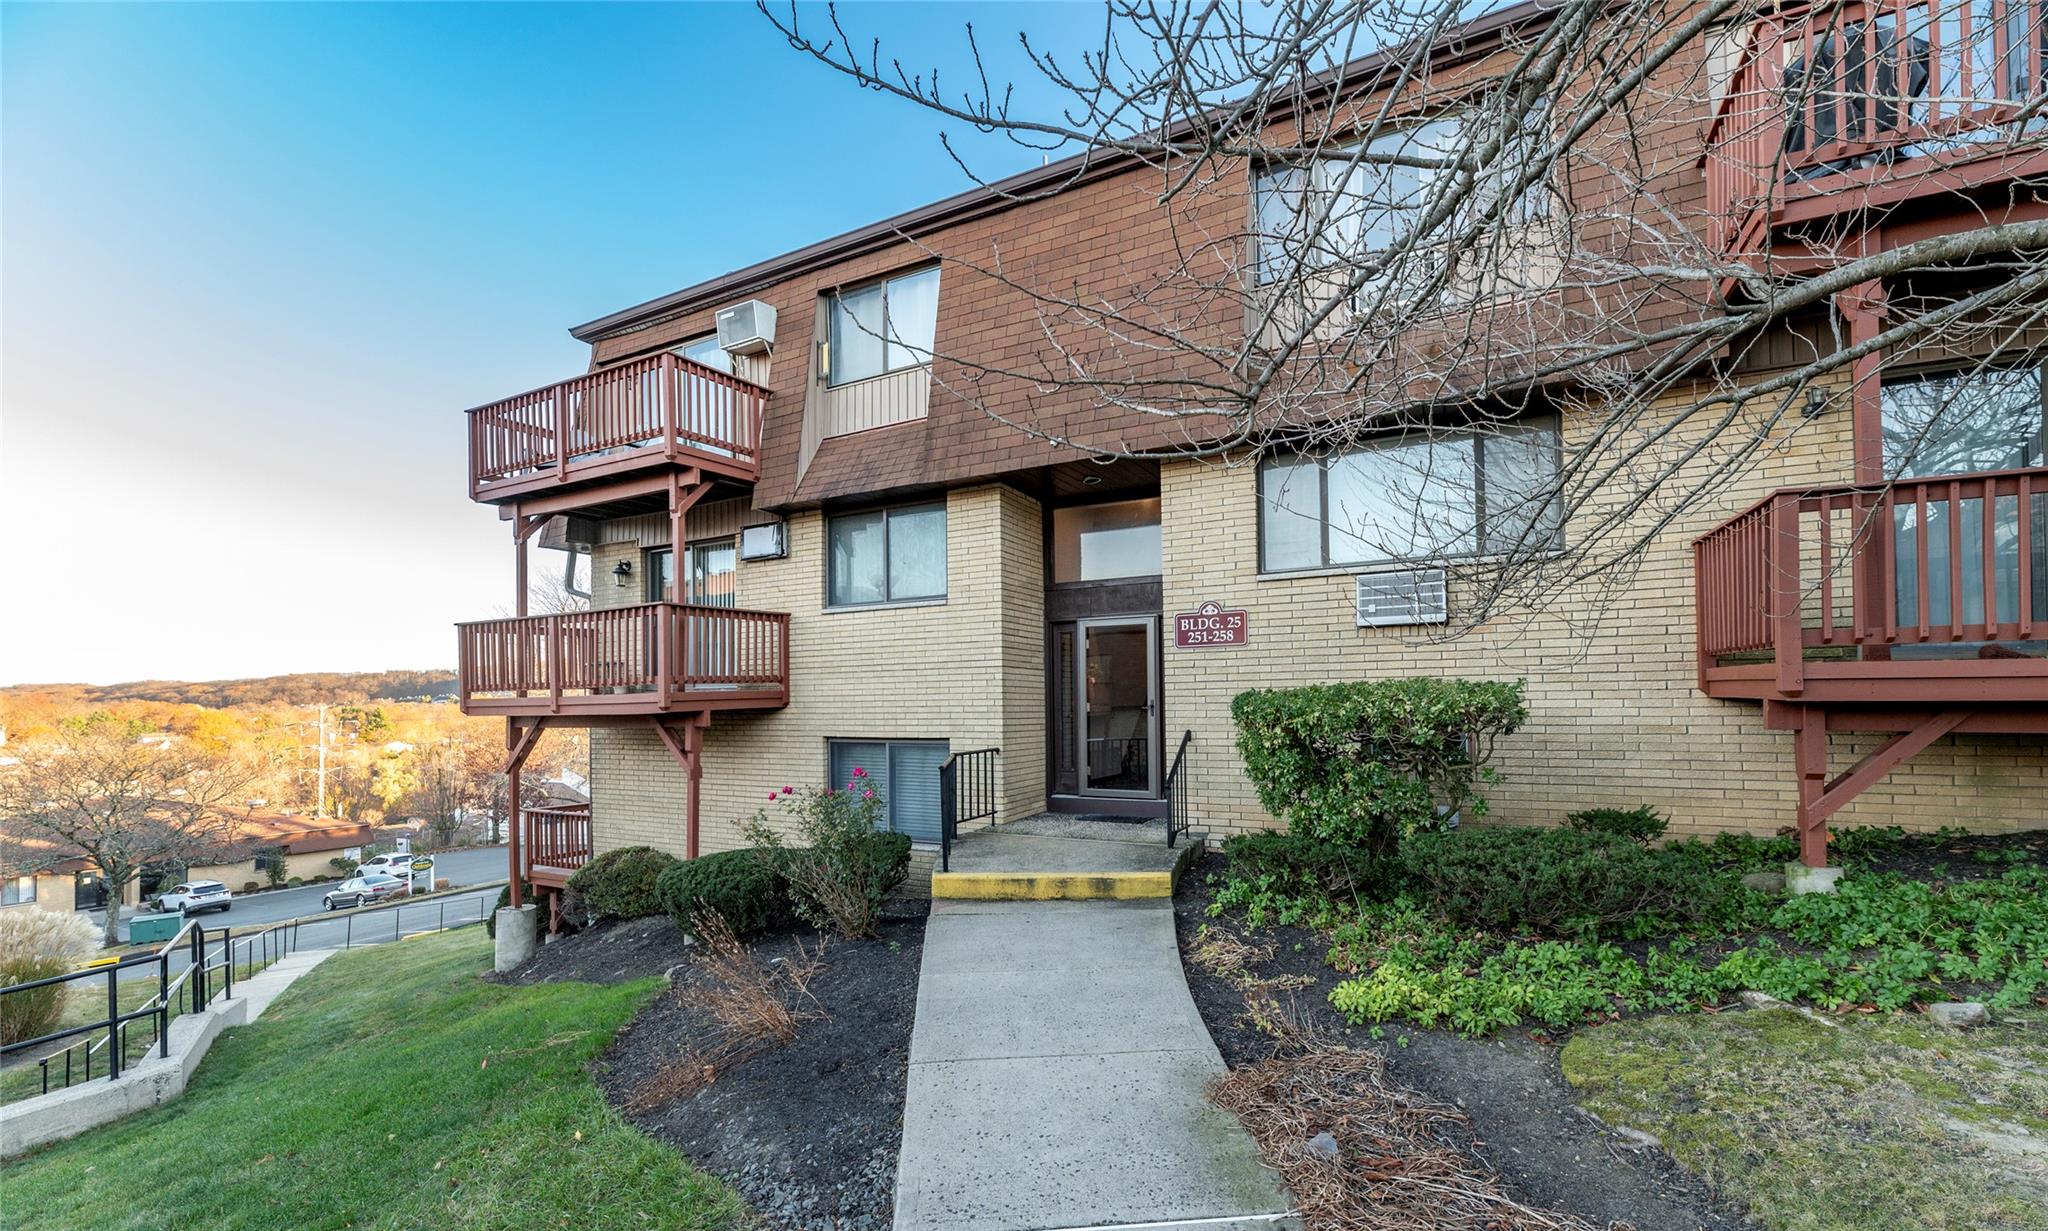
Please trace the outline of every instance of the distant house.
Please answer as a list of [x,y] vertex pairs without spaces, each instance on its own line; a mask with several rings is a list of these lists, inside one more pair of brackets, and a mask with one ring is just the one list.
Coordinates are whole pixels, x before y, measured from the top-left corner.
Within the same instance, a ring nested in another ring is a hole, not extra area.
[[222,881],[237,890],[269,884],[271,866],[280,866],[282,877],[304,879],[337,873],[331,862],[336,857],[359,859],[363,848],[376,840],[375,831],[366,824],[335,819],[252,810],[240,819],[236,858],[223,862],[189,865],[180,879],[210,879]]

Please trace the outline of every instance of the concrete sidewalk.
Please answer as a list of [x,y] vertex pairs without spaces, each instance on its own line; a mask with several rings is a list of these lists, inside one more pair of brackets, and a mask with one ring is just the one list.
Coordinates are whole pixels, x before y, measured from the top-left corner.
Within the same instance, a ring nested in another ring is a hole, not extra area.
[[1207,1101],[1206,1086],[1226,1071],[1187,990],[1175,940],[1171,902],[935,902],[924,945],[896,1188],[895,1231],[1032,1231],[1141,1225],[1152,1229],[1295,1227],[1284,1191],[1232,1116]]

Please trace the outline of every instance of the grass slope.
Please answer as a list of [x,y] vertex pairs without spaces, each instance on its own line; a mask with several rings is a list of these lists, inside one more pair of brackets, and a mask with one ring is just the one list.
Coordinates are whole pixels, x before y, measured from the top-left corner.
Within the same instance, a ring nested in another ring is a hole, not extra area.
[[619,1120],[604,1104],[583,1069],[656,988],[653,979],[611,988],[572,983],[515,989],[482,981],[490,950],[481,928],[464,930],[334,957],[302,979],[256,1024],[218,1039],[183,1099],[9,1164],[0,1183],[0,1224],[8,1228],[95,1229],[572,1228],[576,1231],[725,1228],[742,1222],[740,1203],[723,1185]]
[[1647,1018],[1581,1031],[1562,1050],[1562,1069],[1585,1105],[1604,1120],[1652,1133],[1683,1163],[1744,1204],[1771,1231],[2048,1231],[2048,1034],[2038,1025],[2007,1021],[1986,1029],[1954,1033],[1905,1015],[1836,1018],[1834,1028],[1784,1009],[1713,1016]]

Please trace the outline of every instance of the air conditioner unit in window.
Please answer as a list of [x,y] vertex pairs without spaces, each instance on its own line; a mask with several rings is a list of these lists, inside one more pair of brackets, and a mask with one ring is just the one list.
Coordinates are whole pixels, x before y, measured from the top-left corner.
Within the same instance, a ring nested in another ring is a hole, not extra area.
[[774,307],[760,300],[749,300],[717,312],[715,316],[717,342],[721,349],[736,355],[762,354],[771,348],[775,339],[776,311]]
[[1358,627],[1383,627],[1447,623],[1448,618],[1447,577],[1444,569],[1417,569],[1357,575],[1356,620]]
[[739,555],[741,559],[751,561],[783,558],[786,554],[784,523],[777,522],[743,527],[740,534]]

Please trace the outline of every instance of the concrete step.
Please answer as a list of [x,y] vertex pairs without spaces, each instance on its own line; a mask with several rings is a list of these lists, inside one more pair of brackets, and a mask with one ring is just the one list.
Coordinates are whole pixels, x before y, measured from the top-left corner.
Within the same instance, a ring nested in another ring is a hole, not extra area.
[[1181,874],[1201,851],[1200,841],[1189,840],[1169,849],[1162,844],[1123,842],[992,832],[972,835],[972,847],[964,840],[955,850],[952,870],[932,873],[931,890],[933,899],[983,901],[1055,900],[1066,901],[1170,899]]

